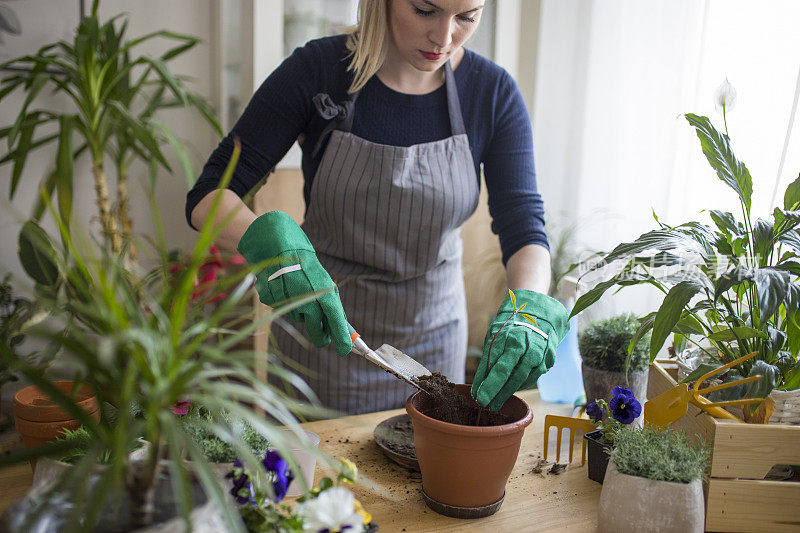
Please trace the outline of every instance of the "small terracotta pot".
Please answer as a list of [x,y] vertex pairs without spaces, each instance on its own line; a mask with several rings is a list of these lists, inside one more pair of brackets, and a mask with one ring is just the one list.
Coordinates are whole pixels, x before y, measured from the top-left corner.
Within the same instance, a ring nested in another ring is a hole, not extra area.
[[[16,429],[22,435],[25,446],[29,449],[34,448],[55,440],[62,436],[63,429],[76,430],[80,428],[81,423],[66,412],[37,387],[32,385],[22,389],[15,394],[13,400]],[[77,390],[73,397],[77,406],[84,410],[95,420],[99,420],[98,403],[96,398],[86,385]],[[66,394],[71,394],[74,387],[74,381],[53,381],[53,385]]]
[[[515,396],[511,397],[500,410],[515,422],[498,426],[476,427],[441,422],[422,413],[430,410],[432,399],[427,393],[417,392],[409,397],[406,403],[406,409],[412,420],[414,428],[414,442],[422,476],[423,495],[427,505],[440,514],[461,518],[477,518],[490,515],[498,510],[505,496],[505,485],[517,458],[524,430],[533,421],[533,414],[526,402]],[[469,385],[455,385],[458,392],[470,398]]]

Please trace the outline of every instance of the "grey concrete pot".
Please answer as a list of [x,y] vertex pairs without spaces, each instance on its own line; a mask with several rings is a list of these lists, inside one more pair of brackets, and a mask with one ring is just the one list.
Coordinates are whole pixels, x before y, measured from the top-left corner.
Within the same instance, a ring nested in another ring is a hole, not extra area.
[[609,461],[598,508],[598,530],[602,533],[608,532],[619,533],[653,531],[664,533],[701,533],[704,528],[705,507],[701,480],[699,478],[688,484],[675,482],[657,481],[623,474],[617,471],[613,461]]
[[602,398],[610,402],[612,395],[613,387],[618,386],[630,389],[642,406],[642,413],[633,423],[641,427],[643,419],[643,410],[646,399],[648,376],[648,370],[629,372],[627,384],[623,372],[611,372],[590,367],[582,362],[582,373],[587,402]]

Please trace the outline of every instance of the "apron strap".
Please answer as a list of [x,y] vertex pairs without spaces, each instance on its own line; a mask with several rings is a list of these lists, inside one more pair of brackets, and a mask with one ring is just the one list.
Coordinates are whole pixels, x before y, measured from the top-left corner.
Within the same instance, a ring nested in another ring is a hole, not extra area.
[[451,135],[455,136],[466,133],[457,90],[455,79],[450,60],[445,63],[445,75],[448,107],[451,129]]
[[[351,94],[342,104],[336,104],[327,93],[318,93],[312,100],[317,112],[322,118],[330,121],[321,133],[312,153],[312,157],[316,158],[324,142],[332,131],[336,130],[350,132],[352,128],[355,105],[356,100],[361,90]],[[466,133],[453,70],[449,58],[445,65],[445,82],[448,105],[448,112],[451,128],[451,136],[460,135]]]

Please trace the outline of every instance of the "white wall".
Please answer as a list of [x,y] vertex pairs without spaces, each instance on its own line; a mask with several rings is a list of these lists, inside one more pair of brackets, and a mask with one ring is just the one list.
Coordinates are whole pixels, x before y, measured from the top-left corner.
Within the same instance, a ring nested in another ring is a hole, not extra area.
[[[128,35],[134,37],[161,29],[197,36],[206,41],[169,63],[173,72],[193,77],[191,85],[197,94],[210,98],[216,82],[212,73],[214,43],[210,42],[213,28],[212,11],[213,0],[138,0],[134,2],[119,0],[103,0],[100,12],[102,20],[126,10],[129,20]],[[20,283],[29,283],[17,259],[16,243],[19,229],[34,204],[39,183],[51,167],[55,150],[54,146],[31,153],[12,205],[8,201],[8,186],[12,169],[11,163],[0,167],[0,272],[11,272]],[[27,0],[8,4],[19,17],[22,28],[21,36],[4,36],[5,44],[0,45],[0,61],[35,52],[42,45],[62,39],[70,41],[78,21],[78,0]],[[157,184],[157,197],[164,222],[168,246],[186,249],[194,242],[195,232],[185,223],[184,206],[187,186],[181,170],[169,148],[165,148],[165,155],[176,173],[171,176],[162,171]],[[215,133],[195,111],[182,109],[163,114],[162,119],[186,144],[198,172],[218,140]],[[84,159],[78,161],[75,168],[75,220],[92,228],[97,233],[100,224],[91,218],[96,216],[95,196],[89,163]],[[130,169],[130,190],[135,233],[152,235],[151,213],[143,187],[147,180],[146,167],[136,166]],[[0,128],[12,124],[24,99],[21,94],[15,93],[4,100],[0,108]],[[169,44],[159,38],[141,46],[141,53],[161,54]],[[65,98],[43,93],[40,107],[61,106],[66,109],[69,103]],[[3,388],[3,397],[8,398],[15,389],[13,383]],[[5,155],[8,150],[6,143],[0,140],[0,154]],[[113,171],[113,166],[108,162],[107,171]],[[110,194],[116,194],[112,181]],[[87,10],[92,3],[87,0]]]

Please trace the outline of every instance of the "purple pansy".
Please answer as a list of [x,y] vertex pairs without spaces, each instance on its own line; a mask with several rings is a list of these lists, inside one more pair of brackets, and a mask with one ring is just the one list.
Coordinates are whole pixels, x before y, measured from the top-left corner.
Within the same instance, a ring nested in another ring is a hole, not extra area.
[[596,401],[591,401],[586,407],[586,414],[595,422],[599,422],[603,417],[603,413],[602,408],[598,405]]
[[286,494],[289,485],[295,477],[289,468],[288,464],[277,451],[272,450],[268,450],[263,461],[263,465],[266,471],[274,474],[275,478],[272,485],[274,500],[276,503],[281,501]]
[[[239,470],[239,475],[236,474],[236,470],[231,470],[225,477],[232,480],[233,487],[231,488],[230,493],[236,500],[238,504],[243,505],[249,503],[255,506],[255,496],[248,474],[242,470]],[[242,469],[244,466],[241,460],[237,459],[234,463],[234,469]]]
[[609,406],[611,410],[613,418],[623,424],[631,424],[641,413],[642,409],[641,404],[636,400],[632,391],[626,388],[615,386],[612,392],[612,398]]

